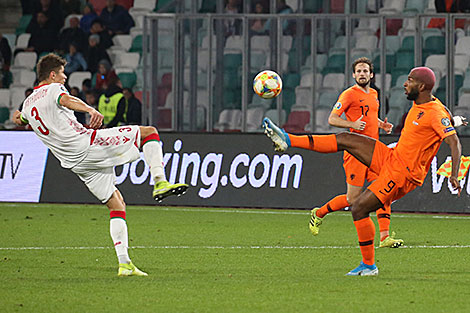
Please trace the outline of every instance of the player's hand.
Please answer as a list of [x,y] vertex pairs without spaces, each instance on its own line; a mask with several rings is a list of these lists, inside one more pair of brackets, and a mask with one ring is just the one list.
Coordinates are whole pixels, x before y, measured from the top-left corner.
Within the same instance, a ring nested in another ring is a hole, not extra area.
[[361,117],[357,119],[357,120],[353,122],[353,124],[351,128],[355,129],[356,130],[364,130],[366,125],[366,122],[364,121],[362,121],[363,115],[361,115]]
[[94,129],[97,129],[101,127],[103,120],[103,116],[101,113],[94,109],[93,109],[89,112],[91,119],[90,117],[90,121],[89,126]]
[[383,121],[382,128],[383,129],[385,130],[387,134],[390,134],[392,132],[393,128],[394,125],[388,122],[387,116]]
[[454,127],[465,126],[469,125],[468,124],[468,122],[464,116],[454,116],[453,119],[454,123]]
[[458,177],[452,176],[449,179],[449,180],[454,190],[458,190],[458,195],[460,198],[461,191],[461,187],[459,182],[457,178]]

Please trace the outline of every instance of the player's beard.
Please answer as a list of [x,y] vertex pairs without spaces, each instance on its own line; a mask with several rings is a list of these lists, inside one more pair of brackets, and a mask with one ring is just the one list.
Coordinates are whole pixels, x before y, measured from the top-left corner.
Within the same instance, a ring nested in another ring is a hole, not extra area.
[[419,94],[419,90],[416,88],[412,89],[411,89],[407,95],[407,99],[410,100],[415,101],[417,98]]
[[369,85],[370,81],[370,79],[365,79],[365,83],[364,81],[362,82],[358,79],[356,79],[356,84],[363,88]]

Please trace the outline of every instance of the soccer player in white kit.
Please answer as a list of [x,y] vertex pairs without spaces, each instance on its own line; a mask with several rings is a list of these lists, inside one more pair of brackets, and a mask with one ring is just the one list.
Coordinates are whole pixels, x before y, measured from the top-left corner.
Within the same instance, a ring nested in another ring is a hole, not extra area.
[[[159,201],[168,196],[182,194],[188,189],[188,184],[171,184],[166,180],[163,165],[163,154],[157,129],[151,126],[124,126],[105,129],[97,129],[102,125],[103,115],[80,99],[70,95],[64,86],[67,77],[64,73],[65,60],[52,53],[41,57],[37,65],[37,74],[39,83],[30,96],[25,99],[21,108],[14,113],[13,119],[17,125],[24,125],[29,123],[36,134],[60,162],[62,167],[72,170],[86,185],[91,192],[110,209],[110,232],[119,262],[118,276],[148,276],[145,272],[138,269],[131,261],[128,254],[128,236],[126,220],[126,205],[120,192],[115,186],[115,176],[114,167],[137,160],[140,156],[139,149],[143,150],[145,161],[150,167],[150,172],[155,182],[153,197]],[[90,114],[90,128],[86,128],[75,119],[74,111],[83,112]]]

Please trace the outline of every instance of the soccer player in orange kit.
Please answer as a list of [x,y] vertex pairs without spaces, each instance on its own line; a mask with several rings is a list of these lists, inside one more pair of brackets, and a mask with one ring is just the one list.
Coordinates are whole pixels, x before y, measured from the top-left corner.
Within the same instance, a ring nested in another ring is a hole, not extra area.
[[[374,75],[373,70],[373,65],[370,59],[362,57],[355,60],[352,65],[353,77],[355,80],[356,84],[342,92],[332,110],[329,117],[329,124],[336,127],[349,128],[351,132],[368,136],[375,139],[379,139],[379,128],[384,129],[387,133],[391,133],[393,125],[378,118],[379,108],[378,94],[376,90],[370,87],[370,82]],[[358,197],[362,191],[365,180],[370,182],[376,179],[377,175],[369,170],[365,165],[360,162],[349,153],[344,150],[343,165],[346,177],[347,189],[347,193],[336,196],[321,207],[312,209],[309,229],[313,235],[317,236],[324,217],[329,213],[351,206]],[[394,238],[394,232],[391,237],[389,233],[390,223],[391,207],[385,203],[383,208],[378,209],[376,212],[380,233],[380,247],[384,247],[397,248],[403,244],[403,240]],[[340,118],[344,112],[346,119]]]
[[399,140],[395,148],[390,148],[378,140],[358,134],[345,132],[337,134],[325,135],[307,135],[297,136],[289,134],[278,127],[267,118],[263,119],[263,126],[268,137],[273,141],[276,151],[284,151],[289,147],[296,147],[324,153],[330,153],[346,150],[378,176],[376,180],[362,192],[351,208],[354,224],[357,231],[362,260],[359,266],[346,274],[350,276],[371,276],[378,275],[378,269],[375,263],[374,238],[375,232],[375,226],[368,214],[386,205],[390,205],[392,201],[397,200],[423,183],[433,159],[443,140],[451,147],[452,171],[449,180],[453,188],[457,190],[460,196],[461,188],[457,178],[460,164],[461,150],[461,145],[453,125],[452,117],[443,104],[432,95],[432,89],[435,83],[435,76],[432,70],[426,67],[416,67],[411,70],[404,86],[407,99],[413,100],[413,105],[409,111]]

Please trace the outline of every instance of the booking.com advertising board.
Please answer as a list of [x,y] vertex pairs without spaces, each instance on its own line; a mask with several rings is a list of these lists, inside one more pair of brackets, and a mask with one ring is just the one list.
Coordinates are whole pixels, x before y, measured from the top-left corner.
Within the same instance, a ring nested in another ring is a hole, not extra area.
[[[186,134],[162,133],[165,169],[169,182],[184,182],[190,185],[188,192],[180,197],[169,197],[159,204],[150,197],[153,183],[143,157],[132,163],[116,167],[116,183],[128,204],[145,205],[166,205],[276,208],[303,209],[321,205],[336,195],[345,192],[346,187],[341,153],[324,154],[298,149],[291,149],[282,154],[273,152],[272,143],[262,134]],[[82,203],[98,203],[79,179],[71,171],[62,169],[55,158],[31,132],[1,131],[0,136],[0,201],[7,202]],[[444,142],[423,185],[393,204],[392,209],[396,211],[470,213],[470,183],[467,176],[461,181],[462,193],[459,199],[450,186],[448,179],[436,174],[437,168],[450,157],[450,150]],[[463,155],[470,156],[470,138],[461,138]],[[381,137],[386,144],[396,142],[397,137]]]

